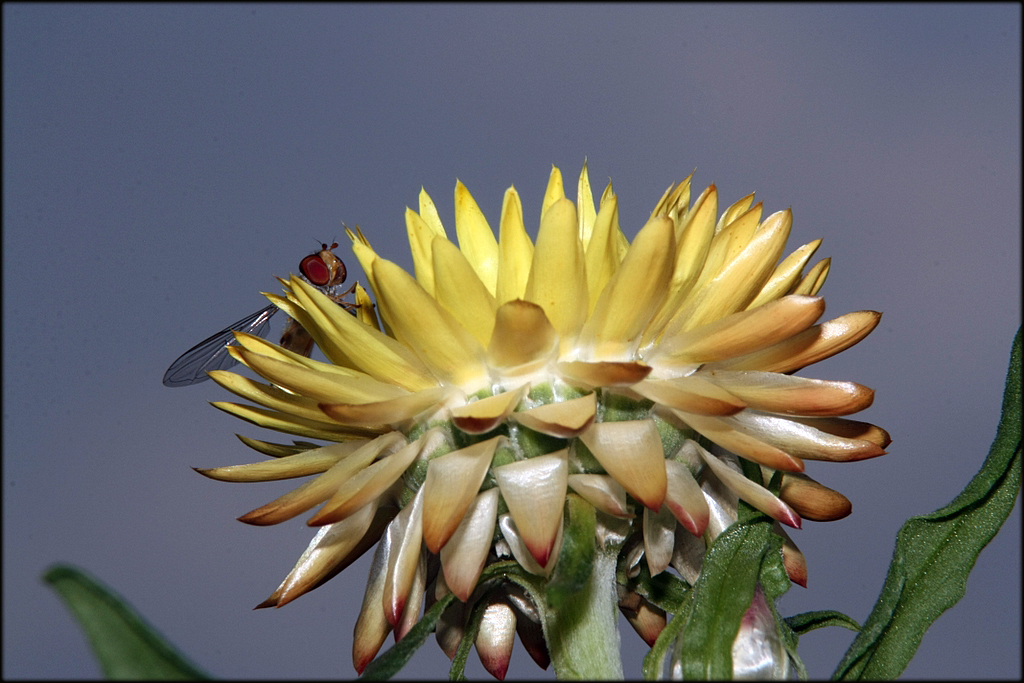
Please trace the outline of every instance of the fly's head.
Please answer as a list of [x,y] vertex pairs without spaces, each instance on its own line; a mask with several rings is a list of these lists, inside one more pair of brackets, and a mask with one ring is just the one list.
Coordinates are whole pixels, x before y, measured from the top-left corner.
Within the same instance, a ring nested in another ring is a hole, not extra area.
[[343,261],[333,253],[333,249],[338,248],[336,241],[329,248],[327,244],[321,244],[321,250],[302,259],[299,266],[300,272],[311,284],[323,288],[335,287],[345,282],[347,275],[347,271]]

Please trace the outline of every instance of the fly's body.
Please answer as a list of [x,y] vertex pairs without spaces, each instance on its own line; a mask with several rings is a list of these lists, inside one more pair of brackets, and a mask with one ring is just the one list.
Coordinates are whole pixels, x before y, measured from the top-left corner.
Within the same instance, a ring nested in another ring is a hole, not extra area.
[[[227,347],[234,339],[234,331],[240,331],[264,338],[270,330],[270,318],[280,309],[272,304],[245,317],[195,345],[173,362],[164,374],[163,385],[171,387],[187,386],[207,380],[209,371],[226,369],[238,363],[227,351]],[[341,288],[347,277],[347,271],[343,261],[332,252],[339,245],[335,243],[330,246],[322,243],[321,250],[302,259],[299,266],[301,276],[343,307],[352,310],[357,306],[343,299],[354,291],[355,284],[341,292]],[[312,350],[313,340],[305,330],[294,320],[290,318],[279,342],[284,348],[308,357]]]

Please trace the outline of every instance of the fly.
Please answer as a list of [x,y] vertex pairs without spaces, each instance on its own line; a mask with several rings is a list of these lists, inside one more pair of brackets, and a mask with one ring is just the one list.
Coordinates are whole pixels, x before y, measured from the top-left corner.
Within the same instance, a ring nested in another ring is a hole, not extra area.
[[[227,352],[228,345],[234,341],[234,332],[239,331],[262,337],[266,336],[270,329],[269,320],[279,310],[273,303],[236,322],[192,347],[173,362],[164,374],[163,385],[171,387],[189,386],[209,379],[208,371],[228,369],[238,362]],[[342,300],[354,291],[355,284],[343,292],[339,291],[347,276],[345,264],[332,252],[338,245],[334,242],[330,247],[321,243],[321,250],[303,258],[298,267],[302,277],[349,311],[356,309],[357,305]],[[294,320],[290,319],[282,335],[280,343],[284,348],[308,357],[312,349],[313,341],[307,332]]]

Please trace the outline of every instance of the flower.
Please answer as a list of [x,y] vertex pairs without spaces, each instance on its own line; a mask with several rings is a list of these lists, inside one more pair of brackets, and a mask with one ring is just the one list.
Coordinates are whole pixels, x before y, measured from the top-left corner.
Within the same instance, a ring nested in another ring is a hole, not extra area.
[[[513,187],[505,193],[498,240],[468,190],[458,182],[455,192],[457,246],[451,242],[427,193],[405,217],[416,277],[377,254],[361,231],[348,232],[377,303],[359,286],[355,316],[297,276],[285,282],[286,296],[267,296],[308,331],[329,361],[315,361],[241,332],[231,354],[270,384],[222,371],[209,373],[219,384],[260,407],[219,401],[215,406],[262,427],[333,443],[274,444],[242,438],[274,461],[198,470],[208,477],[229,481],[261,481],[317,475],[297,489],[239,518],[254,525],[277,524],[322,505],[306,523],[320,529],[285,580],[261,606],[281,606],[327,581],[371,547],[378,545],[354,639],[354,666],[362,673],[393,628],[398,639],[416,623],[421,607],[452,591],[457,598],[437,629],[441,646],[453,657],[472,609],[483,610],[475,645],[489,671],[502,678],[516,632],[538,664],[547,665],[543,606],[514,583],[479,582],[486,565],[511,558],[533,576],[550,577],[559,561],[567,501],[581,501],[599,511],[596,544],[614,546],[619,568],[635,576],[643,561],[652,576],[671,567],[693,584],[706,546],[735,520],[739,498],[786,526],[842,518],[852,510],[848,499],[803,474],[805,460],[852,461],[882,455],[890,440],[883,429],[843,417],[870,406],[874,392],[854,382],[807,379],[790,374],[860,342],[878,324],[880,313],[859,310],[819,324],[825,303],[817,294],[829,272],[829,258],[806,269],[820,239],[782,257],[792,220],[789,209],[762,218],[762,205],[749,194],[718,215],[718,192],[712,184],[690,206],[690,178],[669,187],[631,244],[619,228],[617,198],[609,184],[596,208],[584,165],[576,204],[565,197],[560,171],[552,169],[535,242],[526,233],[519,196]],[[642,637],[651,645],[665,625],[665,612],[621,584],[614,598]],[[786,570],[794,582],[806,585],[805,559],[778,525]]]

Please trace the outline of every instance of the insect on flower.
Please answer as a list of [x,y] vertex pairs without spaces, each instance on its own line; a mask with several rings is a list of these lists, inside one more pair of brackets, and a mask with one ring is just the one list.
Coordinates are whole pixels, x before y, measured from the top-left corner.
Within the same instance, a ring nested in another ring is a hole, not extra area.
[[[232,324],[189,349],[173,362],[164,374],[163,385],[171,387],[189,386],[209,379],[207,371],[228,369],[238,362],[227,351],[228,344],[234,341],[234,332],[239,331],[265,338],[270,328],[269,321],[278,310],[277,305],[271,304]],[[304,257],[298,266],[302,277],[347,310],[354,311],[359,305],[342,300],[355,291],[356,283],[344,291],[339,291],[348,276],[344,262],[332,252],[339,246],[336,242],[329,246],[321,243],[321,250]],[[308,357],[312,351],[313,339],[294,319],[290,319],[281,336],[280,343],[284,348]]]

